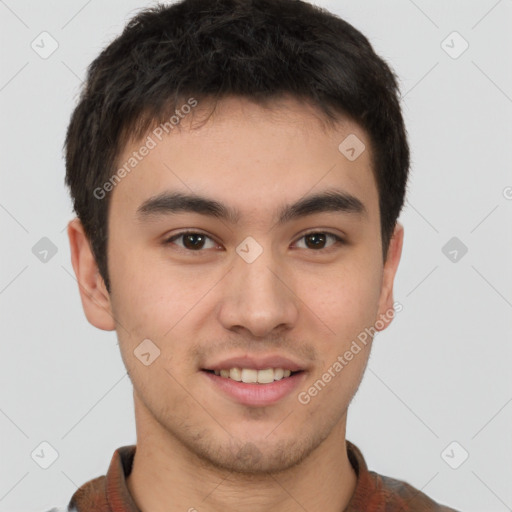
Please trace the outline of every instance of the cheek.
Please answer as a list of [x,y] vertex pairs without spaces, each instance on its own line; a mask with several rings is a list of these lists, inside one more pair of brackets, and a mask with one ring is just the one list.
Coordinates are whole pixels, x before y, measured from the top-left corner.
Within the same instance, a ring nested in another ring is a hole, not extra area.
[[[309,405],[309,412],[313,417],[319,413],[336,420],[341,412],[347,408],[360,383],[369,357],[372,339],[368,330],[373,325],[377,314],[380,291],[379,268],[361,264],[339,273],[333,272],[328,279],[315,279],[315,283],[309,282],[309,293],[305,301],[318,328],[312,335],[317,348],[318,364],[301,396]],[[303,287],[304,295],[308,288]]]
[[113,293],[112,302],[115,317],[123,327],[117,330],[124,361],[128,367],[133,366],[138,369],[138,361],[134,360],[134,351],[144,339],[150,339],[160,351],[159,357],[155,362],[156,367],[162,365],[174,374],[181,374],[185,369],[179,362],[183,362],[188,356],[191,341],[195,338],[194,332],[201,324],[205,311],[205,295],[220,279],[214,272],[199,272],[191,266],[180,268],[171,265],[167,262],[147,261],[142,255],[131,254],[130,258],[119,258],[112,274]]
[[300,297],[304,297],[305,302],[309,308],[325,325],[331,345],[334,338],[338,346],[357,335],[360,331],[374,323],[378,310],[380,293],[381,275],[380,269],[376,263],[367,263],[361,258],[357,263],[330,269],[325,275],[303,276]]
[[130,327],[130,331],[139,331],[149,328],[154,336],[163,336],[177,322],[197,303],[210,279],[199,278],[186,269],[171,265],[167,262],[153,258],[148,258],[149,251],[132,251],[126,256],[117,255],[113,250],[112,257],[112,270],[111,274],[115,301],[120,319],[124,320]]

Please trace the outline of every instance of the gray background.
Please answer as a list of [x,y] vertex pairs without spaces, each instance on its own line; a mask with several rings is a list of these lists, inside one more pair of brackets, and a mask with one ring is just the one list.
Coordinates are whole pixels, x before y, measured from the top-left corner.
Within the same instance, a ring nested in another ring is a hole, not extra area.
[[[378,53],[388,61],[400,77],[404,111],[412,152],[411,180],[407,203],[400,219],[406,230],[401,264],[396,278],[395,299],[404,305],[389,329],[377,335],[366,375],[350,409],[347,437],[361,448],[371,470],[408,481],[437,500],[464,511],[512,511],[512,381],[510,377],[512,317],[512,124],[512,0],[452,1],[399,0],[345,1],[317,1],[342,16],[367,36]],[[137,9],[153,4],[139,0],[29,2],[25,0],[0,1],[1,69],[0,73],[1,145],[0,231],[2,235],[0,298],[2,346],[0,361],[0,512],[42,511],[66,503],[79,485],[106,472],[115,448],[136,442],[131,387],[119,354],[115,333],[92,328],[83,313],[73,271],[65,228],[72,215],[71,202],[65,189],[62,150],[65,131],[87,65],[120,31]],[[46,440],[60,455],[48,469],[43,469],[30,456]],[[44,60],[30,45],[45,30],[58,42],[58,49]],[[50,239],[58,252],[43,263],[31,250],[44,236]],[[455,236],[469,251],[454,262],[445,255],[442,248]],[[448,35],[457,30],[470,47],[455,59],[463,41]],[[466,450],[470,457],[455,470],[447,464],[459,465]]]

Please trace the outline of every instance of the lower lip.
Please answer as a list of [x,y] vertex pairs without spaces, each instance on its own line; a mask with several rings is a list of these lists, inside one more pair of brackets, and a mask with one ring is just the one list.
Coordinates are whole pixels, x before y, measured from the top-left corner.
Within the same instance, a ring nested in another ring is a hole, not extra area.
[[305,378],[306,372],[302,371],[268,384],[246,383],[236,381],[232,379],[219,376],[202,369],[202,373],[219,389],[239,403],[250,406],[264,406],[273,404],[290,394],[298,387]]

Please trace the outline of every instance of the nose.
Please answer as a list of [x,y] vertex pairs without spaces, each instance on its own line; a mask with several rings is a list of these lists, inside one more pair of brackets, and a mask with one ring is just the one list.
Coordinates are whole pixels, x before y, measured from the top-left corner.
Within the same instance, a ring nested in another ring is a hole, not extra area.
[[255,261],[249,262],[237,255],[224,287],[218,315],[219,320],[225,328],[233,331],[248,330],[254,337],[262,337],[269,336],[273,331],[290,329],[297,322],[299,305],[300,301],[293,291],[293,280],[282,264],[273,257],[271,250],[265,250]]

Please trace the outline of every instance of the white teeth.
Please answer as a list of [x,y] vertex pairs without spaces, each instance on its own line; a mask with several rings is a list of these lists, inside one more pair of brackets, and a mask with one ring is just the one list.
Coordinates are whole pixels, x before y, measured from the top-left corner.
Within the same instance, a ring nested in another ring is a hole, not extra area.
[[230,378],[238,382],[268,384],[276,380],[277,381],[290,376],[292,370],[280,368],[269,368],[260,370],[245,368],[235,368],[228,369],[214,370],[215,375],[226,378]]
[[283,378],[284,374],[284,370],[282,368],[278,368],[274,370],[274,379],[276,380],[280,380]]
[[257,379],[258,383],[262,383],[262,384],[274,382],[274,370],[272,369],[264,369],[266,370],[261,370],[257,371]]
[[242,369],[241,374],[241,376],[242,382],[247,383],[254,383],[258,382],[258,370],[252,369]]
[[240,382],[242,379],[241,374],[241,370],[238,368],[233,368],[229,370],[229,378]]

